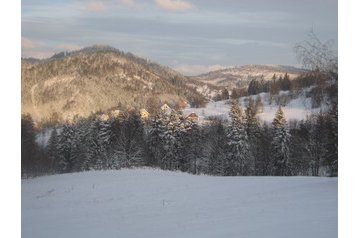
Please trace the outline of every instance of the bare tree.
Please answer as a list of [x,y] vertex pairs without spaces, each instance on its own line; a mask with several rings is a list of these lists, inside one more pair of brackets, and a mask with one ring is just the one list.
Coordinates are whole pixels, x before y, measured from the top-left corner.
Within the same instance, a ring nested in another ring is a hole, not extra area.
[[316,72],[325,74],[333,79],[338,80],[338,59],[337,54],[334,49],[332,40],[326,42],[322,42],[312,30],[311,30],[308,36],[308,39],[301,42],[296,45],[294,49],[297,55],[298,59],[302,63],[304,68]]

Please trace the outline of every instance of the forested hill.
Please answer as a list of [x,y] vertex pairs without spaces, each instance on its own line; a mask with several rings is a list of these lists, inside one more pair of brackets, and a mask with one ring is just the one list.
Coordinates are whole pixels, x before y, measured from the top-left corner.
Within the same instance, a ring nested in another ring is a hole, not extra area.
[[298,68],[290,66],[278,65],[244,65],[240,66],[227,68],[209,72],[192,78],[202,82],[217,86],[222,86],[230,88],[233,88],[242,84],[250,81],[254,79],[271,80],[274,76],[278,79],[281,75],[282,78],[286,74],[292,79],[293,79],[306,72],[305,70]]
[[67,121],[77,117],[86,117],[95,112],[108,110],[114,108],[120,108],[124,109],[145,107],[149,100],[155,98],[160,101],[174,104],[180,100],[186,100],[195,106],[203,102],[205,98],[196,91],[192,81],[168,67],[162,66],[149,60],[138,57],[130,53],[125,53],[109,46],[94,46],[71,52],[63,52],[56,54],[50,58],[41,60],[35,59],[22,59],[21,93],[22,97],[22,113],[31,115],[36,122],[51,120]]

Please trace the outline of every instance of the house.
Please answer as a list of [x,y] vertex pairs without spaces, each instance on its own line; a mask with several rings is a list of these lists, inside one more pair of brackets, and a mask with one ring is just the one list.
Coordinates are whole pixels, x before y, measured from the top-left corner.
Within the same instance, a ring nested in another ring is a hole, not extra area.
[[116,118],[120,117],[123,113],[119,110],[112,110],[111,113],[111,117]]
[[101,121],[108,121],[109,120],[109,116],[106,114],[101,114],[100,116],[99,114],[97,118]]
[[150,115],[148,111],[145,109],[140,109],[140,116],[142,120],[148,120],[149,119],[149,115]]
[[167,104],[163,104],[165,105],[161,105],[163,106],[160,108],[162,112],[163,112],[168,115],[172,112],[172,110]]
[[185,109],[188,105],[188,102],[184,100],[179,100],[179,101],[176,106],[179,110]]
[[195,113],[193,112],[189,114],[186,118],[186,119],[191,121],[196,122],[199,120],[199,116]]

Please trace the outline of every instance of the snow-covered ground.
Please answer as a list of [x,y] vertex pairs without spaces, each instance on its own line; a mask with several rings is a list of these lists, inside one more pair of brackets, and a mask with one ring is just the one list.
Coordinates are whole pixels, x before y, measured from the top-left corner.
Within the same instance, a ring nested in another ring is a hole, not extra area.
[[217,177],[189,175],[184,173],[145,169],[123,170],[117,171],[97,171],[49,176],[22,180],[22,237],[46,238],[51,237],[104,237],[144,237],[148,238],[153,237],[217,237],[298,238],[329,238],[338,236],[337,178],[315,177]]
[[[229,120],[230,102],[228,99],[223,101],[211,101],[207,104],[206,108],[192,108],[188,107],[183,110],[184,115],[188,115],[193,112],[199,116],[199,121],[203,122],[209,117],[218,117],[225,120]],[[287,121],[294,120],[303,120],[307,118],[310,114],[319,112],[320,108],[311,109],[311,102],[310,98],[298,97],[288,102],[287,105],[282,107]],[[262,100],[263,106],[263,111],[257,114],[258,118],[268,123],[272,122],[274,118],[279,106],[275,102],[269,103],[268,94],[266,93],[261,93],[260,96]],[[240,98],[240,103],[241,107],[245,107],[245,101],[247,97]],[[252,98],[254,99],[258,96],[253,94]]]

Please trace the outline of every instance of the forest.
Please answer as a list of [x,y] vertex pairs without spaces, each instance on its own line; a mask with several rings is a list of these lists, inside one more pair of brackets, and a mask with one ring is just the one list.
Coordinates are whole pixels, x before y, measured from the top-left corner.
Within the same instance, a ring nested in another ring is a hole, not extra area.
[[305,120],[288,123],[281,108],[276,112],[276,116],[271,124],[261,122],[256,117],[257,109],[253,100],[249,100],[248,104],[244,107],[240,106],[237,100],[231,100],[230,121],[223,121],[218,118],[211,118],[209,123],[201,124],[190,118],[185,118],[181,112],[171,109],[167,111],[160,111],[148,120],[143,120],[137,111],[127,111],[118,116],[104,119],[95,115],[85,119],[79,119],[76,123],[60,125],[53,129],[47,147],[41,147],[36,143],[34,123],[29,115],[23,115],[21,122],[22,144],[22,177],[29,177],[47,174],[66,173],[90,170],[106,170],[146,166],[160,168],[166,170],[178,170],[194,174],[202,174],[226,176],[289,176],[300,175],[323,176],[338,176],[338,106],[334,103],[328,111],[313,115]]

